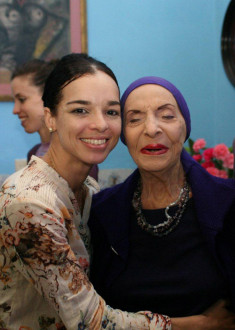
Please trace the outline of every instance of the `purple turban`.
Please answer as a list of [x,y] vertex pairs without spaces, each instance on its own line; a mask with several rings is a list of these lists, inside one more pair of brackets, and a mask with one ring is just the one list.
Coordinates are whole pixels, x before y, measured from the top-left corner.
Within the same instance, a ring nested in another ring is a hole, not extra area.
[[[177,102],[178,105],[182,115],[184,118],[186,126],[186,137],[185,141],[187,140],[190,134],[191,128],[191,124],[190,113],[186,102],[182,94],[181,93],[173,84],[163,78],[151,76],[149,77],[144,77],[137,80],[130,84],[128,88],[125,91],[122,96],[121,101],[122,118],[123,118],[124,108],[126,100],[130,93],[135,89],[140,86],[148,84],[154,84],[159,85],[165,88],[169,91],[171,92]],[[121,136],[121,140],[125,145],[125,139],[123,131],[123,126],[122,129]]]

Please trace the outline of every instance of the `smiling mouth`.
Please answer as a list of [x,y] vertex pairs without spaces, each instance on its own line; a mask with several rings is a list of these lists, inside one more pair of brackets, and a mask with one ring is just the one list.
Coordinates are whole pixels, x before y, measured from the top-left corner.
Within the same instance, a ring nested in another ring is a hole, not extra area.
[[95,145],[100,145],[104,144],[109,140],[107,139],[81,139],[83,142]]

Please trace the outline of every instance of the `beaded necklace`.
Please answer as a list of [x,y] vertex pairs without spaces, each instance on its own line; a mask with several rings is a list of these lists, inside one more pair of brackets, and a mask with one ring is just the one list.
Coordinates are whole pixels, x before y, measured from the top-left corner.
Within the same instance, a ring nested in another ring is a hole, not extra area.
[[[134,209],[136,214],[137,220],[138,225],[145,231],[149,233],[154,236],[162,237],[168,235],[179,223],[185,210],[187,203],[189,199],[189,192],[190,190],[189,185],[185,179],[183,188],[181,189],[177,200],[170,204],[165,208],[165,215],[167,219],[163,222],[157,225],[152,225],[148,223],[142,211],[141,196],[141,180],[139,180],[135,191],[133,196],[132,203]],[[168,215],[169,208],[177,204],[178,204],[178,209],[173,216]]]

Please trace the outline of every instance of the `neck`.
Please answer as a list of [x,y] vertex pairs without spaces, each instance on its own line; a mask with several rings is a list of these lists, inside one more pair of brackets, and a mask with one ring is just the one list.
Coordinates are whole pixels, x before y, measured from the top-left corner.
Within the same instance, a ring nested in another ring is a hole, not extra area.
[[42,143],[46,143],[50,142],[50,138],[51,138],[48,128],[45,125],[44,123],[38,132],[40,136],[41,142]]
[[48,152],[44,155],[43,159],[62,177],[66,180],[71,188],[75,195],[79,193],[88,174],[91,166],[86,165],[79,162],[68,157],[61,152],[60,148],[54,147],[53,143],[51,143]]
[[180,193],[181,188],[183,187],[185,178],[184,171],[181,162],[166,172],[151,172],[140,171],[142,183],[142,188],[141,199],[142,207],[148,209],[153,209],[164,208],[177,199]]

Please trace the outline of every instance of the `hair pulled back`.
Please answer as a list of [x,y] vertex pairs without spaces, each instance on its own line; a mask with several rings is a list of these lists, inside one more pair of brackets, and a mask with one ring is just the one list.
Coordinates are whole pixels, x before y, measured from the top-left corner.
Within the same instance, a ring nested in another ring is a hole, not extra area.
[[62,92],[63,88],[73,81],[85,75],[89,74],[94,75],[97,71],[101,71],[105,73],[111,77],[116,83],[118,88],[119,88],[117,80],[112,70],[108,66],[92,57],[88,56],[87,54],[81,53],[72,53],[61,58],[47,79],[45,86],[44,91],[42,98],[45,107],[48,107],[53,115],[56,115],[57,111],[57,107],[62,98]]
[[17,77],[24,76],[28,76],[32,84],[33,85],[39,87],[42,93],[43,93],[45,83],[47,78],[58,62],[60,60],[54,59],[56,60],[47,61],[49,62],[43,60],[37,59],[33,59],[21,65],[16,67],[12,74],[11,79],[12,80]]

